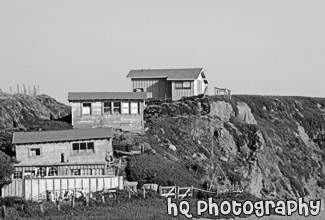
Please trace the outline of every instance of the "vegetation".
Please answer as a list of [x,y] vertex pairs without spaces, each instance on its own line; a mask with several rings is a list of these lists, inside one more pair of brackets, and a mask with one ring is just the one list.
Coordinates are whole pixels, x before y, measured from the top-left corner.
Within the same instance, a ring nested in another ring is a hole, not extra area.
[[11,178],[14,171],[14,167],[12,166],[12,162],[9,156],[8,156],[4,153],[0,151],[0,162],[1,166],[0,173],[0,188],[10,183],[11,182]]

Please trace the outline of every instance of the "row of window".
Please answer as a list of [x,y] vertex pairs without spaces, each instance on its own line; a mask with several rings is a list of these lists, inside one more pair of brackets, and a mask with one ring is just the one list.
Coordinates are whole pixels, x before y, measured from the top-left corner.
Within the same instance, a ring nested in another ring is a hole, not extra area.
[[[89,153],[94,153],[95,151],[94,146],[94,142],[82,142],[78,143],[73,143],[72,146],[72,154],[75,155]],[[29,151],[29,157],[38,157],[42,155],[41,148],[30,148]]]
[[83,142],[79,143],[73,143],[72,146],[72,150],[73,154],[91,153],[94,153],[94,142]]
[[[122,102],[111,101],[107,102],[103,102],[102,107],[103,105],[102,112],[104,114],[140,114],[140,103],[138,102]],[[82,103],[82,115],[91,115],[92,113],[92,107],[91,103],[87,103]]]
[[[34,170],[27,170],[23,172],[24,171],[15,171],[13,175],[13,179],[33,178],[35,177],[40,178],[46,177],[47,176],[49,177],[54,176],[58,176],[58,168],[56,167],[52,167],[48,168],[44,167],[41,167]],[[80,176],[99,175],[104,175],[106,170],[102,169],[70,169],[70,171],[71,175],[76,176]],[[113,169],[109,169],[111,170],[107,170],[108,174],[114,175],[115,174],[115,170]]]
[[191,81],[175,81],[175,89],[191,89]]
[[49,167],[47,171],[45,167],[42,167],[35,170],[26,170],[24,173],[24,177],[22,171],[18,171],[14,172],[13,177],[15,179],[22,179],[23,177],[26,178],[37,177],[52,176],[56,176],[58,175],[58,171],[56,167]]

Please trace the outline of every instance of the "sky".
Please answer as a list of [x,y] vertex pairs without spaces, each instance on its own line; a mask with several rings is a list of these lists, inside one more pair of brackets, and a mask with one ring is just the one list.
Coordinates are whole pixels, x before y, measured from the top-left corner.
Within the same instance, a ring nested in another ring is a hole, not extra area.
[[125,78],[131,69],[205,68],[209,83],[209,93],[213,94],[213,87],[224,87],[232,90],[233,94],[291,95],[325,97],[325,23],[325,0],[167,0],[142,0],[132,1],[118,0],[114,1],[108,0],[0,0],[0,88],[7,93],[11,87],[16,90],[17,85],[39,85],[41,93],[47,94],[66,104],[68,92],[132,91],[130,79]]

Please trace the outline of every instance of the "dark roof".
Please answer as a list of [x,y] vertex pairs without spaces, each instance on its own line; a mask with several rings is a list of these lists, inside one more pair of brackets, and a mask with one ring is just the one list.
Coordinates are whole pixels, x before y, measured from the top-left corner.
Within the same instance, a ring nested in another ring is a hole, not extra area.
[[188,80],[192,80],[197,79],[200,74],[203,70],[203,68],[192,68],[188,69],[158,69],[138,70],[131,70],[127,76],[129,78],[167,78],[167,80],[183,80],[187,79]]
[[67,130],[49,131],[27,132],[14,132],[13,137],[12,143],[14,144],[43,143],[51,142],[74,141],[79,140],[102,139],[109,138],[113,137],[113,128],[94,128],[92,129],[75,129]]
[[147,98],[147,93],[145,92],[69,92],[68,95],[68,99],[69,101],[88,100],[101,100],[118,99],[122,99],[137,100],[143,100]]

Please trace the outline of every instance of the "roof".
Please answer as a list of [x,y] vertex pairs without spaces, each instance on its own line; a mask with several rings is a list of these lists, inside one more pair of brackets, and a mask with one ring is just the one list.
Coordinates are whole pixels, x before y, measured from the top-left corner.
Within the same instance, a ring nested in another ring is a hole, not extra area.
[[[17,169],[17,167],[32,166],[57,166],[55,165],[64,166],[69,165],[69,166],[88,165],[88,166],[105,165],[105,160],[103,155],[103,160],[101,161],[92,161],[94,160],[89,161],[83,160],[85,161],[75,161],[57,162],[33,160],[30,160],[21,162],[14,164],[13,164],[16,168]],[[17,170],[18,172],[19,170],[19,169]]]
[[23,144],[42,143],[55,142],[72,141],[81,140],[100,139],[104,139],[113,137],[113,128],[94,128],[92,129],[75,129],[67,130],[49,131],[27,132],[14,132],[13,137],[12,144]]
[[127,76],[129,78],[167,78],[167,80],[193,80],[198,78],[200,74],[203,70],[203,68],[190,68],[188,69],[158,69],[138,70],[131,70]]
[[138,100],[143,100],[147,99],[147,93],[145,92],[69,92],[68,95],[68,100],[71,101],[93,100],[102,100],[119,99]]

